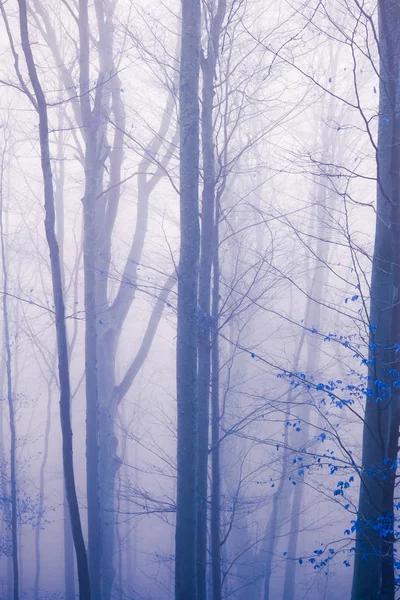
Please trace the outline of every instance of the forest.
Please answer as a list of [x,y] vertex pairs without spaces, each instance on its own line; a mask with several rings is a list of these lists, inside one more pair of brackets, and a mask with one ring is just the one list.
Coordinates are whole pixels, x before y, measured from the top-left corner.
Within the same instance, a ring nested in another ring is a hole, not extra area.
[[0,600],[400,600],[400,0],[0,0]]

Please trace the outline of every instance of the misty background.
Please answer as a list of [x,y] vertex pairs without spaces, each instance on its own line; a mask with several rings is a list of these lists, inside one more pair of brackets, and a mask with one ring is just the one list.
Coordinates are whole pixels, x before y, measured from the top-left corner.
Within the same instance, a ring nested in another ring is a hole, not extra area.
[[0,462],[0,599],[191,600],[284,600],[395,599],[399,582],[396,557],[398,529],[397,465],[400,397],[398,289],[400,174],[399,66],[400,10],[395,0],[92,0],[9,0],[0,5],[0,215],[1,261]]

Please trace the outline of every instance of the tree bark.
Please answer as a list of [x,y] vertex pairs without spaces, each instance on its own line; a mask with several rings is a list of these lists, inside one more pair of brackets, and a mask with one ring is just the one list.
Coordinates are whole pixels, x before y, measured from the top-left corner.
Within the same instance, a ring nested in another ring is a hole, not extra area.
[[199,250],[200,235],[199,228],[199,199],[198,194],[199,172],[199,103],[198,98],[200,55],[200,25],[201,17],[199,0],[182,0],[182,21],[179,106],[180,110],[180,228],[181,236],[178,281],[177,334],[177,353],[176,357],[177,379],[177,498],[175,552],[175,600],[197,600],[196,564],[197,488],[197,367],[198,320],[197,301]]
[[3,223],[3,216],[4,212],[3,201],[3,180],[4,164],[2,164],[1,173],[1,187],[0,192],[1,196],[0,217],[1,258],[2,262],[3,280],[3,318],[6,365],[6,373],[7,395],[9,414],[10,440],[10,479],[11,501],[11,529],[12,551],[13,581],[13,600],[19,600],[20,595],[19,588],[19,558],[18,551],[19,547],[18,538],[18,506],[17,489],[16,432],[15,415],[14,396],[12,386],[12,364],[8,306],[8,273],[6,261],[6,256]]
[[62,434],[63,465],[66,491],[78,567],[79,595],[80,600],[91,600],[88,565],[76,491],[73,461],[73,453],[72,432],[70,410],[71,397],[67,340],[61,266],[58,245],[55,232],[55,205],[49,143],[49,132],[46,100],[38,76],[29,38],[26,0],[18,0],[19,10],[19,18],[21,41],[30,79],[34,92],[34,97],[30,95],[33,105],[37,109],[39,120],[39,134],[41,161],[44,185],[45,221],[45,230],[50,256],[52,283],[55,311],[55,319],[59,365],[60,401],[60,415]]
[[212,438],[211,451],[212,482],[211,487],[211,545],[212,579],[213,600],[222,600],[221,556],[221,529],[220,516],[221,510],[220,505],[221,483],[220,454],[220,412],[219,389],[220,385],[219,344],[219,298],[220,294],[219,285],[220,279],[219,256],[219,198],[215,211],[215,218],[213,248],[213,280],[212,303],[212,320],[213,324],[212,335],[212,368],[211,391],[211,434]]
[[210,8],[210,31],[207,48],[207,55],[202,54],[201,65],[203,76],[202,99],[202,145],[204,182],[202,195],[200,256],[199,275],[199,307],[198,376],[198,454],[197,458],[198,478],[197,550],[197,590],[198,598],[206,599],[207,595],[207,541],[208,463],[209,413],[211,360],[211,317],[210,313],[211,291],[211,277],[213,257],[213,245],[215,202],[215,161],[213,116],[214,82],[221,28],[226,9],[226,0],[220,0],[215,16]]
[[39,488],[38,519],[35,534],[35,554],[36,566],[34,582],[34,600],[40,600],[40,587],[41,565],[40,540],[40,534],[42,527],[42,514],[44,506],[45,474],[49,451],[49,443],[51,423],[51,409],[52,387],[53,377],[52,375],[47,384],[47,397],[46,420],[44,439],[44,446],[43,457],[40,469],[39,479],[40,483]]
[[396,346],[400,341],[399,321],[400,257],[399,235],[400,189],[400,81],[399,77],[400,59],[398,51],[400,40],[400,5],[394,0],[379,0],[379,16],[380,96],[377,159],[377,197],[375,242],[371,277],[369,377],[363,432],[362,463],[357,523],[355,561],[352,591],[352,600],[360,600],[371,598],[394,600],[393,527],[394,471],[391,467],[397,459],[399,427],[400,423],[398,383],[400,368]]
[[[85,149],[85,187],[83,200],[83,246],[84,280],[85,332],[85,371],[86,393],[86,436],[88,527],[88,553],[91,590],[94,598],[101,600],[102,596],[101,567],[102,543],[102,526],[100,513],[99,466],[99,411],[97,337],[97,299],[96,295],[97,279],[97,265],[96,204],[102,175],[101,146],[98,142],[102,118],[103,73],[98,77],[93,110],[90,98],[90,62],[88,0],[79,0],[79,75],[81,111]],[[99,24],[100,38],[102,32]]]
[[[111,247],[121,191],[121,171],[124,154],[124,138],[129,135],[125,129],[125,113],[121,93],[121,84],[115,63],[113,46],[114,10],[110,2],[96,1],[94,5],[99,33],[101,40],[97,47],[100,71],[96,87],[92,85],[91,94],[95,97],[94,106],[100,106],[100,118],[89,140],[90,148],[82,152],[77,144],[80,155],[85,162],[85,175],[87,179],[97,173],[97,195],[86,180],[86,191],[96,196],[96,221],[97,235],[95,253],[97,261],[96,296],[94,304],[97,308],[97,351],[92,343],[87,344],[91,359],[87,358],[92,372],[97,358],[98,436],[101,441],[98,459],[98,483],[101,527],[95,527],[97,506],[95,495],[95,460],[91,460],[89,499],[90,525],[89,544],[93,551],[89,553],[97,564],[96,554],[101,547],[101,592],[104,600],[110,600],[115,573],[114,562],[115,530],[114,499],[115,493],[115,479],[120,463],[117,452],[118,440],[113,426],[118,406],[129,389],[148,352],[161,317],[162,310],[171,288],[169,277],[157,303],[157,307],[151,318],[141,348],[119,385],[116,380],[114,363],[120,334],[136,294],[138,271],[147,230],[149,197],[164,174],[176,145],[175,136],[160,161],[158,158],[171,125],[174,108],[174,99],[172,91],[168,98],[160,126],[143,152],[138,175],[138,201],[135,230],[118,291],[114,300],[110,302],[108,286],[112,258]],[[76,83],[73,74],[65,64],[55,32],[41,3],[37,0],[35,7],[44,24],[42,32],[51,50],[65,89],[70,91]],[[72,102],[71,106],[78,126],[85,136],[90,121],[89,110],[83,116],[82,107],[89,99],[87,94],[81,94],[82,103]],[[87,44],[91,33],[85,34],[87,21],[85,16],[79,22],[83,44],[80,48],[81,60],[87,66]],[[109,158],[109,179],[104,182],[104,161]],[[106,130],[111,121],[114,126],[113,139],[109,141]],[[94,385],[91,386],[90,402],[93,410],[95,402]],[[95,436],[90,440],[91,456],[95,457]],[[96,545],[95,536],[100,531],[102,541]],[[86,11],[86,2],[82,1],[81,11]],[[84,208],[89,209],[85,193]],[[91,262],[86,254],[86,266]],[[96,310],[91,310],[94,322]],[[88,373],[92,384],[95,379]],[[156,167],[152,174],[151,168],[155,163]],[[86,247],[90,254],[89,242]],[[90,165],[89,154],[93,159]],[[91,331],[94,340],[94,327]],[[93,417],[96,411],[90,410]]]

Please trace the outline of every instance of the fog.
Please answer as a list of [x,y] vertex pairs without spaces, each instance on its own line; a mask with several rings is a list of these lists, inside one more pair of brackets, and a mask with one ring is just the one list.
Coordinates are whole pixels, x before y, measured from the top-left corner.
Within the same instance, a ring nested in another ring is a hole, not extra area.
[[400,108],[400,7],[395,0],[10,0],[0,4],[0,333],[0,600],[342,600],[394,600],[400,596],[398,465],[400,418]]

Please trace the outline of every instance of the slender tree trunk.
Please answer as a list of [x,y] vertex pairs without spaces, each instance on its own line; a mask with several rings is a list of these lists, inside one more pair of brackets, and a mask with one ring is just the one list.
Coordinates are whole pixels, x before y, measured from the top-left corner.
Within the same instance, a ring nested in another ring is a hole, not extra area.
[[365,408],[362,454],[362,466],[357,524],[355,560],[352,593],[352,600],[375,598],[382,600],[394,600],[393,527],[394,474],[392,466],[398,455],[399,416],[399,397],[397,383],[400,372],[399,359],[396,352],[396,344],[400,343],[399,319],[400,259],[399,235],[400,223],[399,213],[400,207],[400,59],[398,50],[400,43],[400,4],[394,0],[379,0],[380,105],[379,110],[377,165],[377,199],[375,243],[371,277],[369,382]]
[[[124,139],[126,135],[124,106],[121,95],[122,87],[114,60],[113,48],[115,8],[114,3],[104,0],[95,0],[93,6],[99,38],[96,47],[100,71],[96,86],[91,82],[91,95],[95,97],[92,116],[90,112],[88,93],[82,94],[80,105],[72,103],[75,118],[81,131],[86,131],[91,120],[93,127],[89,142],[93,146],[97,144],[96,152],[92,152],[94,160],[89,168],[85,168],[85,175],[90,178],[97,171],[96,220],[96,238],[97,285],[96,296],[97,318],[97,375],[99,434],[98,483],[101,527],[90,526],[94,536],[99,530],[101,535],[101,591],[103,600],[110,600],[115,573],[114,558],[115,536],[115,525],[114,504],[116,477],[120,463],[117,452],[118,442],[114,422],[119,402],[130,389],[136,373],[145,359],[159,322],[160,315],[151,319],[144,344],[130,366],[121,386],[117,385],[114,368],[115,353],[117,349],[119,336],[133,302],[137,288],[138,268],[140,264],[147,228],[149,197],[164,173],[176,147],[176,135],[172,140],[162,159],[158,160],[171,125],[175,104],[174,95],[170,93],[159,128],[144,151],[139,165],[136,226],[119,289],[113,302],[109,299],[109,278],[112,261],[112,239],[121,193],[121,177],[124,152]],[[56,34],[40,1],[36,0],[35,5],[45,25],[46,38],[54,56],[55,63],[60,66],[59,72],[66,90],[74,88],[74,75],[66,66],[60,53]],[[80,60],[87,66],[87,44],[91,35],[87,27],[86,2],[82,1],[80,6],[84,18],[79,20],[83,44],[80,49]],[[97,504],[94,493],[89,492],[91,523],[96,521]],[[104,181],[104,161],[108,160],[109,181]],[[111,121],[115,124],[114,133],[110,141],[107,129]],[[96,544],[94,540],[90,545],[94,550],[91,555],[96,563]],[[95,486],[95,477],[91,477],[91,492]],[[85,153],[86,165],[89,153],[87,147]],[[150,173],[154,163],[158,165],[154,172]],[[92,460],[89,470],[96,469]],[[97,450],[91,444],[93,457]],[[93,344],[88,349],[94,355]],[[90,400],[93,406],[94,400],[93,393]],[[92,571],[99,570],[93,565]]]
[[[137,584],[137,559],[138,555],[137,524],[131,524],[128,520],[126,529],[127,547],[128,549],[126,558],[129,570],[130,585],[135,588]],[[133,464],[134,470],[133,483],[135,489],[138,483],[139,448],[139,444],[136,444],[133,457]],[[129,500],[127,500],[127,510],[129,510],[128,506]],[[174,553],[172,549],[171,554]],[[172,588],[172,581],[171,583],[171,590]]]
[[212,244],[214,220],[215,174],[214,162],[213,117],[213,75],[214,71],[212,58],[202,60],[203,81],[202,102],[202,143],[204,180],[202,198],[201,231],[201,247],[199,271],[199,298],[198,369],[198,448],[197,452],[198,468],[198,503],[197,526],[197,594],[199,599],[207,599],[207,536],[208,470],[209,410],[211,363],[211,316],[210,312],[211,294],[211,277],[213,248]]
[[221,600],[222,596],[221,561],[221,535],[220,512],[221,479],[220,462],[220,424],[219,377],[219,297],[220,293],[219,288],[220,277],[219,260],[219,208],[217,204],[215,212],[215,217],[213,253],[213,278],[212,311],[213,328],[212,333],[212,368],[211,391],[211,406],[212,410],[211,427],[212,442],[211,455],[212,474],[211,495],[211,547],[213,600]]
[[[64,249],[64,239],[65,235],[64,218],[64,186],[65,178],[64,135],[63,127],[64,121],[63,106],[60,112],[60,130],[57,141],[57,157],[58,169],[56,182],[55,197],[56,223],[57,238],[59,246],[63,291],[65,295]],[[71,527],[66,496],[65,483],[63,481],[63,539],[64,561],[64,578],[65,600],[75,600],[75,577],[74,550]],[[70,342],[70,353],[74,342]],[[62,83],[60,80],[60,88]]]
[[226,8],[226,0],[219,0],[216,14],[210,9],[209,19],[211,23],[206,56],[202,54],[201,64],[203,76],[202,99],[202,126],[203,182],[201,225],[201,245],[199,275],[199,312],[198,373],[198,480],[197,549],[197,590],[198,598],[207,599],[207,547],[208,457],[209,415],[211,360],[211,323],[210,314],[211,292],[211,273],[212,269],[215,202],[215,160],[213,118],[214,76],[217,62],[220,31]]
[[18,0],[21,41],[30,79],[34,92],[35,98],[31,97],[32,102],[37,110],[39,118],[39,135],[41,155],[41,161],[44,184],[45,218],[45,230],[50,256],[52,282],[55,312],[55,318],[59,367],[60,399],[60,415],[62,434],[63,461],[65,484],[75,548],[77,558],[80,600],[90,600],[90,587],[88,565],[76,491],[73,461],[73,450],[70,408],[71,400],[67,338],[65,318],[65,311],[59,250],[55,232],[55,205],[49,143],[49,132],[46,100],[39,79],[34,61],[29,37],[26,0]]
[[[0,459],[2,467],[1,470],[1,492],[4,498],[9,498],[9,486],[8,475],[5,467],[7,463],[4,445],[4,417],[5,403],[1,401],[0,414]],[[2,230],[8,231],[8,213],[4,208],[4,182],[5,160],[7,144],[5,139],[3,148],[2,157],[0,196],[1,205],[0,208],[0,220],[1,229],[0,234],[3,239]],[[13,560],[12,555],[5,556],[6,564],[6,597],[11,599],[13,594]],[[8,530],[12,519],[10,505],[7,501],[4,506],[4,519],[2,523],[2,531],[7,531],[7,538],[12,532]],[[2,360],[0,370],[0,391],[2,398],[4,391],[4,385],[6,381],[7,373],[6,369],[7,365],[6,360]],[[4,244],[4,255],[2,258],[2,266],[8,262],[7,249]],[[3,330],[3,339],[4,349],[6,345],[5,341],[4,328]],[[3,277],[3,291],[4,289],[4,275]],[[12,536],[10,540],[12,542]]]
[[99,405],[97,371],[98,367],[97,350],[97,307],[96,298],[97,276],[96,204],[101,173],[98,139],[98,133],[101,116],[101,98],[103,81],[98,80],[95,98],[95,104],[92,111],[90,96],[90,65],[88,0],[79,0],[79,37],[80,95],[81,111],[85,144],[85,188],[83,200],[83,220],[84,292],[85,318],[85,371],[86,393],[86,442],[88,522],[88,551],[90,582],[93,598],[101,600],[102,594],[101,578],[102,526],[100,515],[99,469]]
[[44,448],[43,457],[40,469],[39,478],[39,489],[38,520],[35,532],[35,551],[36,567],[34,583],[34,596],[35,600],[39,600],[40,596],[41,557],[40,548],[40,538],[42,515],[44,504],[45,474],[49,450],[49,442],[51,423],[51,411],[52,385],[53,377],[51,377],[47,384],[47,398],[46,421],[44,440]]
[[[123,476],[127,470],[124,469],[120,469],[118,473],[117,513],[120,521],[116,525],[116,533],[118,552],[118,576],[119,600],[123,600],[124,596],[124,567],[123,544],[124,539],[126,549],[127,536],[123,534],[126,529],[122,527],[121,520],[121,512],[125,504],[121,497],[123,481]],[[128,463],[127,452],[127,437],[124,435],[121,452],[121,456],[122,462],[126,464]],[[126,426],[126,417],[124,407],[123,405],[120,414],[120,418],[123,430]],[[129,563],[129,569],[132,567]]]
[[[6,465],[4,442],[4,402],[0,402],[0,493],[4,499],[7,495],[6,473],[4,469],[5,463]],[[0,360],[0,397],[4,398],[4,387],[6,375],[6,365],[4,360]],[[0,538],[4,537],[6,530],[6,521],[4,517],[0,523]],[[5,224],[5,228],[7,228],[7,221]],[[2,218],[1,214],[0,218]],[[4,339],[2,341],[3,344]]]
[[[122,540],[121,527],[120,523],[117,523],[116,528],[117,549],[118,553],[118,588],[119,600],[123,600],[124,596],[123,573],[123,549]],[[122,488],[121,481],[121,476],[119,476],[118,482],[117,509],[117,513],[120,514],[122,506],[121,499],[121,492]]]
[[10,434],[10,479],[11,499],[11,527],[12,549],[13,581],[13,600],[19,600],[20,595],[19,590],[18,529],[18,516],[17,512],[18,508],[17,494],[16,451],[16,433],[15,416],[14,397],[12,387],[12,367],[11,346],[9,326],[8,301],[8,272],[6,262],[5,242],[4,238],[3,219],[4,212],[3,201],[3,177],[4,165],[2,165],[1,174],[1,190],[0,223],[1,253],[3,277],[3,319],[6,365],[7,398],[8,402]]
[[200,51],[200,25],[201,17],[199,0],[182,0],[182,36],[180,74],[180,223],[181,238],[178,283],[177,335],[177,433],[178,437],[177,454],[177,502],[176,525],[175,570],[175,600],[197,600],[196,564],[197,490],[197,356],[198,330],[197,294],[199,251],[199,209],[198,194],[199,172],[199,103],[198,98]]
[[[65,296],[64,244],[65,235],[64,214],[64,194],[65,172],[64,141],[64,107],[62,106],[59,112],[60,131],[57,137],[57,163],[55,197],[56,225],[57,238],[59,247],[61,271],[63,290]],[[63,539],[64,561],[64,576],[65,600],[75,600],[75,580],[74,549],[65,488],[65,481],[63,484]],[[74,338],[77,338],[74,334],[69,346],[69,354],[70,356],[74,343]],[[63,83],[60,79],[60,89]]]
[[[101,540],[100,502],[99,489],[99,413],[97,367],[97,320],[96,297],[96,231],[95,220],[96,178],[93,173],[92,156],[87,157],[86,183],[85,196],[83,201],[84,211],[84,262],[85,300],[85,362],[86,384],[86,441],[87,475],[88,519],[88,537],[89,569],[92,592],[94,598],[101,600],[101,555],[102,551]],[[88,136],[94,135],[90,128],[87,132]],[[89,156],[95,149],[91,148],[88,152]]]
[[63,490],[63,539],[64,561],[64,576],[65,600],[75,600],[75,572],[74,555],[73,553],[74,549],[71,525],[66,494],[65,485],[64,483]]
[[116,571],[114,561],[116,524],[115,511],[116,478],[120,464],[120,460],[117,453],[118,441],[114,426],[117,414],[117,405],[114,398],[115,380],[115,370],[114,363],[117,349],[116,333],[110,330],[99,335],[98,358],[98,384],[101,391],[101,402],[99,416],[99,440],[101,440],[99,456],[99,470],[101,498],[102,554],[102,584],[103,600],[109,600],[111,593]]

